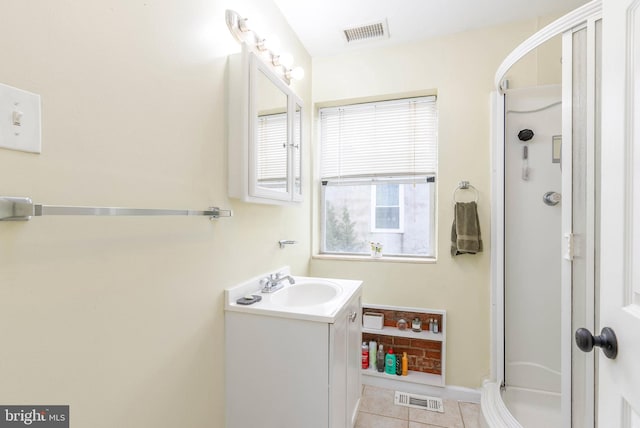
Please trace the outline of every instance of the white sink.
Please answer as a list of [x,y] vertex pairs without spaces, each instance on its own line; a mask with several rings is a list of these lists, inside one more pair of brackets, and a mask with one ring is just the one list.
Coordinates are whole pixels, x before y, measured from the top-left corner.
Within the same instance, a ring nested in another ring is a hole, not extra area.
[[310,306],[324,304],[334,299],[342,292],[342,288],[337,284],[329,281],[315,280],[299,280],[294,285],[288,286],[277,291],[272,295],[271,302],[275,305],[293,307]]
[[[362,281],[344,279],[294,276],[295,284],[290,284],[285,279],[283,288],[271,293],[261,293],[260,280],[275,272],[268,272],[225,290],[225,311],[248,313],[287,318],[334,323],[337,315],[353,295],[361,290]],[[238,304],[238,299],[250,295],[259,295],[261,300],[249,305]],[[290,269],[286,266],[276,271],[284,275],[290,274]]]

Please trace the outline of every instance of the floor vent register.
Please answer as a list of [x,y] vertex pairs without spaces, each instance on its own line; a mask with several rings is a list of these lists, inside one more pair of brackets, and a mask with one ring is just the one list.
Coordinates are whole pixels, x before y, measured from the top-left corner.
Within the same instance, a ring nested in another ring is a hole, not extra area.
[[395,394],[394,403],[397,405],[422,409],[442,413],[444,412],[443,402],[441,398],[425,396],[396,391]]

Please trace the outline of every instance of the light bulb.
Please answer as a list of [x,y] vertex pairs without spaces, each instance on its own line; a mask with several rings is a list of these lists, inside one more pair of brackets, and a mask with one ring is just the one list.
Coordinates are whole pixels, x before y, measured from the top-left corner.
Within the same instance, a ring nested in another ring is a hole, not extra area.
[[265,38],[265,48],[273,52],[276,52],[280,50],[281,43],[278,37],[274,35],[271,35]]
[[279,61],[277,62],[283,66],[288,69],[293,65],[294,60],[293,56],[289,53],[285,52],[279,55]]
[[292,79],[297,80],[302,80],[304,77],[304,70],[303,68],[298,66],[291,70],[290,70],[289,74]]

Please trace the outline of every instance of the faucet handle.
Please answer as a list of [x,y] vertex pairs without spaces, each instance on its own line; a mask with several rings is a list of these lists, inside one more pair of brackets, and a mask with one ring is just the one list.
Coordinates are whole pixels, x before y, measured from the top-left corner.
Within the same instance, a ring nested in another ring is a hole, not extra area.
[[282,275],[282,272],[276,272],[272,274],[271,273],[270,278],[275,281],[276,281],[280,279]]

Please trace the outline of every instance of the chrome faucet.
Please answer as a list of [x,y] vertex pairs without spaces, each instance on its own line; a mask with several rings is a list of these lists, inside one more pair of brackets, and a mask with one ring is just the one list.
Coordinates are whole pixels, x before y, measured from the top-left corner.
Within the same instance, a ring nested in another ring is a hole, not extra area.
[[282,288],[285,285],[281,282],[284,280],[288,280],[290,284],[294,284],[295,282],[294,278],[290,275],[282,276],[282,272],[276,272],[278,273],[271,274],[267,277],[261,279],[260,284],[263,288],[261,289],[262,293],[269,293],[274,292]]

